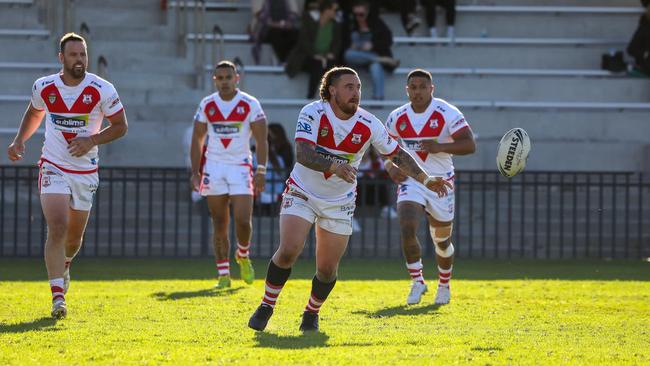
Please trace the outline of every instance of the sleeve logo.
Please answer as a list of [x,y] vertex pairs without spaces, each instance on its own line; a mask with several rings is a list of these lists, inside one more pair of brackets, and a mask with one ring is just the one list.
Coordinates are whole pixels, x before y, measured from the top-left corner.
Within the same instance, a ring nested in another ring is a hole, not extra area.
[[297,132],[300,132],[310,134],[312,133],[312,128],[311,124],[305,122],[299,121],[298,120],[297,128]]

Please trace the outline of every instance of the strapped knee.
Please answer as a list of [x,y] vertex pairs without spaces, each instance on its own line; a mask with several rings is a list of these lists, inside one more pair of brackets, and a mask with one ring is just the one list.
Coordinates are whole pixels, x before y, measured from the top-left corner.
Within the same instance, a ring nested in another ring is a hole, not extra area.
[[431,226],[429,226],[431,237],[434,243],[435,247],[436,254],[441,257],[446,258],[451,257],[454,253],[454,246],[450,241],[449,244],[445,249],[441,246],[450,239],[452,233],[453,227],[453,223],[448,226],[438,228]]

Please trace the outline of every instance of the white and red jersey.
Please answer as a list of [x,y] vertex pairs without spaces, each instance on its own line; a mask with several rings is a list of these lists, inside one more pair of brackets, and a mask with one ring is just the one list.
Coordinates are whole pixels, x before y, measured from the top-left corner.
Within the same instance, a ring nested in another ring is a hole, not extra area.
[[83,156],[74,158],[68,151],[68,146],[71,140],[77,136],[84,137],[96,134],[100,131],[104,117],[110,118],[123,110],[123,106],[113,85],[107,81],[91,73],[86,73],[82,82],[76,86],[67,86],[63,82],[59,73],[40,78],[33,85],[31,104],[36,109],[46,111],[45,122],[45,138],[42,153],[42,160],[67,170],[89,172],[98,169],[98,146],[94,147]]
[[259,102],[255,97],[238,90],[235,96],[229,101],[224,101],[216,92],[204,98],[200,103],[194,118],[195,121],[208,124],[208,137],[209,141],[205,155],[206,159],[223,163],[236,164],[245,164],[250,165],[252,160],[250,146],[251,129],[249,124],[266,118]]
[[427,109],[422,113],[414,113],[410,102],[390,112],[386,122],[386,126],[391,136],[399,140],[402,147],[420,160],[422,166],[429,175],[442,176],[449,178],[454,176],[454,168],[451,154],[445,153],[432,154],[422,148],[421,141],[432,139],[440,143],[449,143],[454,141],[454,135],[460,131],[470,127],[463,115],[456,107],[441,99],[433,98]]
[[[348,120],[342,120],[336,117],[328,102],[316,101],[304,106],[298,118],[295,141],[305,141],[316,146],[316,151],[322,156],[332,161],[347,163],[357,169],[365,152],[372,144],[380,154],[391,155],[398,149],[398,143],[389,135],[384,126],[375,116],[361,108]],[[290,178],[297,186],[306,192],[318,198],[330,201],[336,201],[345,198],[353,193],[356,187],[356,183],[347,183],[336,175],[313,170],[297,162],[291,173]]]

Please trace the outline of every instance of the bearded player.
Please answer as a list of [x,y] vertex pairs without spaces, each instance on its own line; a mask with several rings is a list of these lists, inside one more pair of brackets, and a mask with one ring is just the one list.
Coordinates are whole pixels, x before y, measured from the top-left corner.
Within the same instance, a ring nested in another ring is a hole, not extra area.
[[310,103],[303,108],[298,117],[295,139],[297,161],[290,175],[283,197],[280,220],[280,245],[269,263],[262,302],[248,322],[250,328],[260,331],[264,330],[272,314],[281,290],[289,278],[293,265],[302,251],[310,229],[316,222],[316,273],[312,280],[311,292],[302,316],[300,331],[317,331],[319,327],[319,310],[336,284],[338,266],[352,232],[352,220],[355,208],[355,196],[357,169],[365,152],[372,146],[379,152],[391,160],[416,181],[439,195],[444,195],[451,184],[440,177],[428,176],[408,152],[400,148],[397,142],[389,136],[383,124],[373,115],[359,107],[361,92],[361,83],[355,70],[345,67],[330,69],[322,78],[320,89],[321,100]]
[[[59,60],[63,67],[59,73],[39,78],[33,85],[31,101],[23,117],[18,133],[8,149],[8,158],[13,161],[21,160],[25,150],[25,143],[36,131],[45,116],[45,137],[39,167],[39,188],[41,205],[47,225],[47,237],[44,249],[46,265],[52,297],[52,318],[64,318],[67,314],[66,295],[70,285],[70,264],[80,248],[95,192],[98,187],[98,145],[106,144],[125,135],[127,131],[127,122],[124,110],[114,86],[105,80],[87,71],[88,59],[86,43],[81,36],[69,32],[60,39]],[[104,117],[109,121],[109,126],[101,130]]]

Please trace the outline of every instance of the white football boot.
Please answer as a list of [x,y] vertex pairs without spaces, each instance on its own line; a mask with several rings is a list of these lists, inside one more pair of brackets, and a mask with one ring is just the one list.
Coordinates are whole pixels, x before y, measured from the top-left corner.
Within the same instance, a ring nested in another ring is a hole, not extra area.
[[54,301],[53,300],[51,314],[52,318],[57,319],[61,319],[66,317],[67,313],[67,307],[64,299],[58,299]]
[[428,288],[426,284],[418,281],[413,281],[412,284],[411,289],[408,295],[407,300],[407,305],[411,305],[418,304],[421,300],[422,295],[426,293]]
[[442,286],[438,286],[437,292],[435,300],[435,304],[441,305],[450,303],[450,288],[448,287]]

